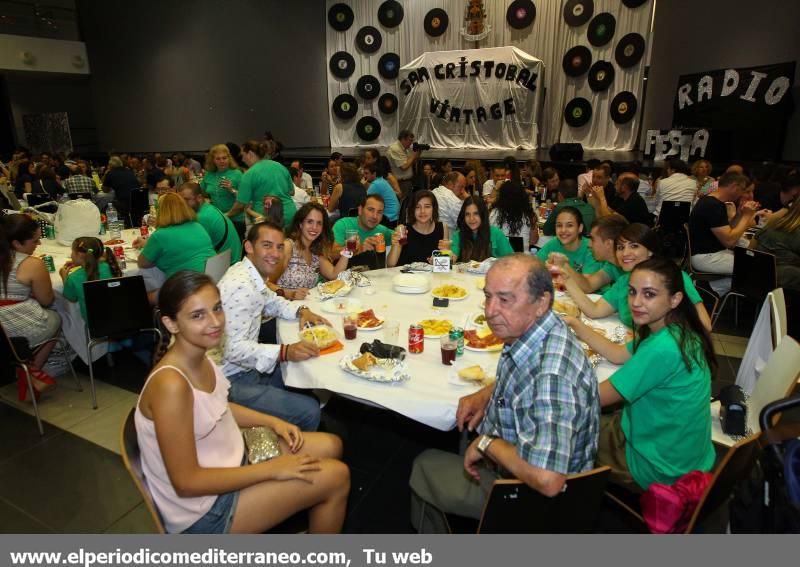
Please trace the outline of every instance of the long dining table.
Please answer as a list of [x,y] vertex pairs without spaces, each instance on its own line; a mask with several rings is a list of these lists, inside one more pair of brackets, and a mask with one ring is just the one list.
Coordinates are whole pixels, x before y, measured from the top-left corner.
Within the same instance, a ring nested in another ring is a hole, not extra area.
[[[409,325],[425,319],[445,319],[466,329],[475,329],[474,318],[483,312],[484,292],[478,288],[483,276],[457,271],[441,274],[420,274],[430,282],[428,292],[415,294],[401,293],[394,290],[392,281],[400,272],[399,267],[365,272],[371,286],[354,287],[347,297],[360,301],[360,310],[372,309],[379,319],[385,320],[383,327],[370,331],[359,329],[355,340],[342,340],[343,350],[301,362],[284,364],[282,368],[285,385],[303,389],[321,389],[391,410],[434,428],[445,431],[455,428],[457,407],[460,398],[476,391],[483,386],[461,382],[455,374],[457,369],[472,365],[481,365],[490,377],[495,374],[500,354],[499,350],[480,352],[465,349],[463,356],[458,357],[455,366],[442,365],[439,338],[424,339],[424,352],[417,354],[408,353],[406,358],[410,380],[391,383],[372,382],[340,369],[339,363],[343,356],[358,353],[362,343],[383,340],[387,322],[399,323],[399,340],[395,344],[407,348]],[[343,325],[343,315],[326,312],[326,306],[337,299],[323,301],[316,287],[303,303],[315,312],[327,318],[335,329],[341,333]],[[434,307],[431,290],[445,284],[458,285],[468,291],[467,296],[460,300],[450,300],[448,308]],[[298,322],[279,319],[277,329],[280,343],[291,343],[299,340]],[[614,316],[590,322],[595,327],[602,327],[610,337],[621,326],[618,318]],[[602,359],[595,368],[599,380],[604,382],[614,371],[616,366]]]

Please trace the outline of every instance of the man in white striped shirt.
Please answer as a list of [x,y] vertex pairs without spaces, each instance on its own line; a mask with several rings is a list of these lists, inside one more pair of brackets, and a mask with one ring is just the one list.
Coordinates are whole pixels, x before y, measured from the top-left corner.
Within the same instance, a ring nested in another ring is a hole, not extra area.
[[457,229],[457,219],[462,206],[462,202],[466,197],[465,186],[466,188],[466,180],[463,174],[456,172],[450,172],[443,177],[441,185],[432,191],[436,197],[439,209],[439,216],[442,222],[448,225],[451,236]]

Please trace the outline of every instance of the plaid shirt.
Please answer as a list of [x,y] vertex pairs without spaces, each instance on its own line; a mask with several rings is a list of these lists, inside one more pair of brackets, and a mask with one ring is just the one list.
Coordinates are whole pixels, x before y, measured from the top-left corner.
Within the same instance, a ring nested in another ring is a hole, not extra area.
[[485,418],[480,426],[480,433],[499,437],[515,446],[520,457],[534,466],[562,474],[571,474],[593,469],[597,447],[600,409],[596,376],[578,341],[564,322],[549,310],[544,316],[537,321],[514,343],[504,347],[497,369],[498,378]]
[[80,174],[76,174],[66,179],[63,183],[63,185],[67,193],[79,193],[86,192],[93,194],[97,192],[97,188],[94,182],[90,177]]

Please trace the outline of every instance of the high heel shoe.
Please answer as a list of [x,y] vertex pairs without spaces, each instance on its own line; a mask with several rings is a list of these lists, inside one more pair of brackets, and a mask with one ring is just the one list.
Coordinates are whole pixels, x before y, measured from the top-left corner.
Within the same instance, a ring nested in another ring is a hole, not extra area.
[[41,392],[55,385],[56,383],[54,379],[49,375],[36,367],[29,366],[35,389]]
[[[19,401],[23,402],[27,400],[29,393],[28,382],[25,373],[23,369],[18,367],[16,372],[17,376],[18,396]],[[34,385],[34,396],[37,402],[40,398],[40,394]]]

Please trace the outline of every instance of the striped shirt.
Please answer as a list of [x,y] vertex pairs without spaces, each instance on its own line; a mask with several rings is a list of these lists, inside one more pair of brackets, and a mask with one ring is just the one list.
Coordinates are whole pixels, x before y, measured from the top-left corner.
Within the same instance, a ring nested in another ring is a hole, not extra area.
[[480,433],[499,437],[515,446],[518,454],[531,465],[561,474],[571,474],[593,469],[598,441],[600,407],[596,375],[579,342],[560,318],[549,311],[527,330],[517,341],[504,347],[497,370],[498,379],[485,418],[480,426]]

